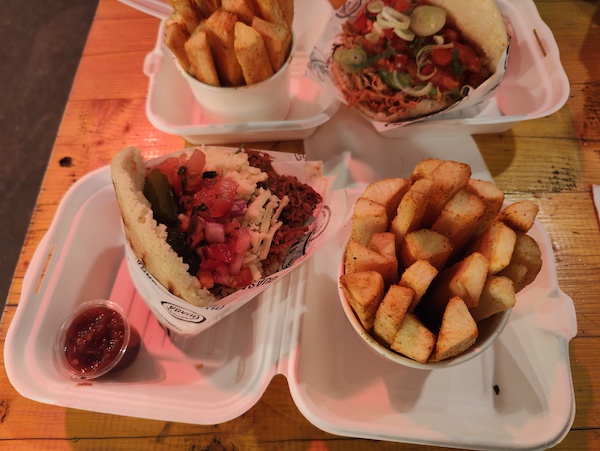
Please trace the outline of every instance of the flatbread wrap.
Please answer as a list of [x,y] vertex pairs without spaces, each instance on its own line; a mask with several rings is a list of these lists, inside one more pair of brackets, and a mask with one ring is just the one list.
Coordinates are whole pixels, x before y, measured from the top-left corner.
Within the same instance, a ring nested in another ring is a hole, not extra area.
[[206,147],[190,149],[156,161],[145,162],[138,148],[128,147],[114,157],[111,164],[111,175],[121,215],[127,243],[145,270],[171,293],[195,306],[208,306],[234,292],[277,271],[291,246],[309,231],[323,199],[318,191],[294,177],[277,173],[268,154],[250,149],[226,151],[221,148]]
[[346,21],[336,40],[331,69],[332,78],[348,104],[375,121],[390,122],[407,121],[439,112],[461,100],[469,91],[478,87],[495,73],[502,58],[508,47],[509,40],[501,13],[493,0],[372,0],[362,4],[358,15]]

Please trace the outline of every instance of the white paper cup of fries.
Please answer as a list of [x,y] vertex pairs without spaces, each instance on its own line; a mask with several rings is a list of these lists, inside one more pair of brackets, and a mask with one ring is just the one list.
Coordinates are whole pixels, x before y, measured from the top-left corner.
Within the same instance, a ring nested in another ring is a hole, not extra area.
[[215,123],[238,123],[280,121],[285,119],[289,112],[291,103],[290,90],[290,81],[291,77],[290,70],[296,44],[293,44],[289,55],[281,69],[267,79],[255,84],[236,87],[218,87],[203,83],[192,76],[178,65],[179,71],[189,85],[192,92],[201,109],[206,122]]
[[363,342],[379,354],[390,360],[410,367],[428,369],[457,365],[479,356],[493,343],[503,330],[514,307],[518,305],[518,293],[535,280],[542,266],[541,246],[528,233],[534,223],[539,207],[528,199],[506,205],[504,193],[490,181],[473,178],[470,166],[462,162],[429,158],[418,163],[408,178],[386,178],[369,184],[354,204],[351,219],[346,227],[348,239],[338,271],[338,292],[346,317]]
[[174,58],[178,68],[201,108],[205,121],[211,123],[241,123],[285,120],[290,110],[290,64],[295,52],[295,40],[292,28],[294,9],[292,0],[261,2],[239,0],[234,2],[214,2],[199,2],[199,8],[190,10],[188,2],[173,2],[174,12],[164,23],[164,42]]
[[[340,284],[338,284],[338,292],[343,311],[348,321],[362,342],[375,353],[379,356],[398,364],[412,368],[428,370],[447,368],[464,363],[479,356],[490,347],[502,332],[510,317],[511,310],[507,310],[499,313],[481,322],[478,326],[478,337],[474,345],[464,352],[459,355],[449,359],[438,362],[428,362],[422,363],[392,350],[389,345],[376,337],[373,333],[366,330],[356,315],[346,296]],[[344,274],[343,261],[338,270],[339,277]]]

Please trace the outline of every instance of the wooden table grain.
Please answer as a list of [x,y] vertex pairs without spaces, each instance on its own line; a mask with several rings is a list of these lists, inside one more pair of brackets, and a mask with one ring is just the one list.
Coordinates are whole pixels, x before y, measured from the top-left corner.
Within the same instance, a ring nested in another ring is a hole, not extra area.
[[[569,346],[577,412],[570,432],[556,448],[568,450],[600,448],[600,232],[591,191],[592,184],[600,184],[600,3],[590,0],[536,0],[536,5],[542,18],[553,32],[561,52],[561,60],[570,81],[571,93],[565,106],[549,117],[523,122],[503,133],[474,136],[475,140],[494,179],[510,200],[533,199],[540,207],[539,219],[547,229],[554,250],[560,288],[574,301],[579,331]],[[18,305],[24,276],[36,248],[49,227],[62,197],[72,184],[90,171],[108,164],[115,152],[133,143],[148,156],[183,147],[183,138],[159,132],[149,123],[144,109],[149,81],[142,71],[144,56],[154,47],[159,21],[115,0],[100,0],[95,18],[56,140],[23,249],[16,269],[0,327],[0,341],[4,343],[7,331]],[[329,449],[428,449],[422,446],[340,437],[320,431],[303,417],[292,400],[285,377],[276,375],[256,405],[240,417],[222,424],[202,426],[108,415],[53,406],[32,401],[19,395],[12,386],[4,370],[0,374],[0,449],[209,449],[213,450],[304,449],[308,450]],[[262,148],[302,152],[302,142],[257,143]],[[336,7],[341,0],[331,0]],[[68,156],[72,164],[64,164]]]

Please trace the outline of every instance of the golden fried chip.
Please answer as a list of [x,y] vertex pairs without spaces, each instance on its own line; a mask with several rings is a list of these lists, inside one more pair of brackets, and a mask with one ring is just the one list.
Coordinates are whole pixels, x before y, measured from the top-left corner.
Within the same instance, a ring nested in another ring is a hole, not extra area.
[[216,86],[220,86],[219,78],[206,33],[207,32],[199,27],[185,43],[185,49],[190,65],[190,74],[200,81],[209,85]]
[[252,85],[265,80],[272,76],[273,72],[267,51],[265,47],[263,39],[257,31],[242,22],[235,23],[235,34],[234,47],[236,56],[242,69],[246,85]]

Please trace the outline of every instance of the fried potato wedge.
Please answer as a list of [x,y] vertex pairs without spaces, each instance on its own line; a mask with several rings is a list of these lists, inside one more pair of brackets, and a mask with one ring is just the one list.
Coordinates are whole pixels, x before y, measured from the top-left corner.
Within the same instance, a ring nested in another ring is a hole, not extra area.
[[376,312],[374,323],[374,335],[389,345],[394,341],[394,338],[405,316],[414,294],[411,288],[403,287],[396,285],[390,286]]
[[448,302],[453,297],[460,297],[462,301],[470,308],[475,307],[479,304],[479,300],[488,276],[488,260],[481,254],[476,252],[469,255],[463,260],[440,272],[432,288],[432,292],[425,303],[421,302],[419,306],[419,310],[423,315],[423,321],[427,324],[434,330],[439,327]]
[[395,351],[420,363],[426,363],[432,352],[436,341],[436,336],[420,321],[418,317],[410,313],[406,313],[398,331],[395,336],[393,341],[390,347]]
[[348,302],[366,331],[371,331],[373,328],[376,312],[384,296],[384,283],[382,275],[375,271],[364,271],[350,274],[345,274],[340,277],[340,284]]
[[433,352],[429,359],[430,362],[438,362],[459,355],[474,344],[478,336],[478,329],[476,323],[462,299],[456,296],[450,299],[445,310],[442,321]]
[[451,241],[441,234],[429,229],[420,229],[407,234],[400,248],[399,261],[402,267],[407,268],[417,261],[422,260],[428,261],[432,266],[439,270],[444,267],[445,264],[452,252],[453,248]]
[[511,260],[516,242],[516,234],[512,228],[500,221],[494,221],[488,227],[481,236],[476,239],[469,247],[467,253],[478,252],[482,254],[489,262],[488,274],[496,274],[508,266]]
[[414,295],[408,310],[409,312],[413,312],[429,288],[439,271],[426,260],[417,260],[404,271],[399,281],[398,285],[410,288],[414,291]]
[[471,175],[471,167],[467,164],[450,160],[446,160],[433,170],[429,176],[434,182],[433,186],[429,194],[429,197],[422,223],[425,227],[430,227],[441,212],[444,206],[456,193],[467,185]]
[[285,19],[284,14],[279,4],[278,0],[253,0],[256,6],[255,10],[260,17],[266,21],[276,24],[286,26],[287,28],[287,23]]
[[392,232],[381,232],[373,235],[370,240],[368,247],[383,256],[397,261],[396,249],[395,246],[395,238]]
[[253,20],[256,16],[254,11],[248,1],[244,0],[222,0],[221,5],[222,8],[227,11],[236,14],[239,20],[245,24],[251,26]]
[[510,278],[514,285],[514,289],[517,294],[520,291],[535,280],[542,267],[542,257],[539,245],[532,237],[523,233],[518,233],[513,253],[509,265],[497,274]]
[[222,86],[240,86],[244,84],[244,77],[242,69],[238,61],[234,47],[235,37],[235,25],[237,22],[237,16],[232,13],[218,8],[204,23],[205,29]]
[[190,64],[190,68],[189,72],[198,80],[209,85],[216,86],[220,86],[220,82],[218,74],[207,37],[206,31],[199,26],[194,33],[185,43],[185,50]]
[[366,246],[369,242],[372,236],[376,233],[387,231],[388,225],[387,215],[385,206],[361,197],[356,201],[353,212],[351,231],[351,238]]
[[409,180],[411,184],[415,183],[418,180],[429,177],[435,169],[436,169],[442,164],[444,160],[433,158],[429,158],[422,160],[418,163],[414,167]]
[[345,261],[345,274],[350,274],[358,272],[371,271],[379,272],[382,276],[386,286],[397,283],[399,279],[398,270],[398,263],[395,255],[392,257],[382,255],[355,240],[351,239],[348,243],[346,250]]
[[277,1],[282,12],[283,18],[287,28],[291,30],[293,25],[294,11],[294,0],[277,0]]
[[202,19],[202,15],[197,6],[194,0],[168,0],[168,2],[174,11],[174,15],[179,16],[185,24],[188,32],[188,36],[192,34]]
[[478,197],[483,203],[485,208],[485,212],[478,225],[474,233],[474,236],[479,236],[501,211],[505,197],[504,193],[493,183],[488,181],[471,178],[465,189],[470,193]]
[[533,225],[539,209],[537,205],[528,200],[523,200],[509,205],[498,214],[497,219],[510,227],[517,232],[528,232]]
[[385,206],[389,223],[390,223],[396,214],[398,206],[402,198],[408,190],[409,186],[408,180],[401,178],[385,178],[370,184],[367,187],[362,195],[362,197]]
[[478,306],[473,308],[469,309],[473,319],[477,322],[481,321],[495,314],[512,308],[516,303],[515,291],[512,280],[507,277],[499,276],[488,276],[480,297]]
[[399,204],[394,218],[390,226],[390,231],[396,236],[396,245],[398,252],[403,241],[407,233],[414,231],[420,228],[423,216],[425,212],[430,192],[433,186],[433,181],[430,179],[422,179],[414,182],[402,198]]
[[476,196],[464,190],[460,190],[448,201],[431,227],[431,230],[445,236],[452,243],[453,253],[457,254],[465,245],[473,235],[477,227],[485,213],[485,206],[481,200]]
[[256,16],[255,16],[251,25],[254,29],[260,33],[263,38],[268,53],[272,68],[275,73],[281,69],[289,55],[292,44],[292,35],[290,30],[284,26],[268,22]]
[[173,13],[165,22],[165,29],[164,42],[167,47],[172,51],[182,68],[188,72],[190,71],[190,64],[185,47],[186,42],[190,36],[187,25],[181,15],[177,13]]
[[207,18],[217,11],[221,6],[221,0],[191,0],[195,3],[203,18]]
[[265,80],[272,76],[273,72],[265,45],[262,37],[256,30],[240,21],[235,23],[234,50],[243,73],[245,84],[249,86]]

